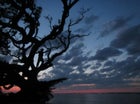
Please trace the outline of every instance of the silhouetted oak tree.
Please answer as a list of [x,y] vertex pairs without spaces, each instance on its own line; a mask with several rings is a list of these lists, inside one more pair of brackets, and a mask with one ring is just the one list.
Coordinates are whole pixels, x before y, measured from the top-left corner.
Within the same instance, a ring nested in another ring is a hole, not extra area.
[[52,17],[46,16],[47,21],[50,25],[50,33],[42,37],[38,35],[38,31],[40,24],[39,20],[42,10],[43,9],[35,4],[35,0],[0,0],[0,56],[8,56],[12,57],[12,61],[8,62],[0,61],[0,86],[7,90],[11,88],[16,85],[22,89],[18,93],[14,94],[5,95],[0,93],[0,97],[1,99],[5,98],[9,101],[15,100],[24,101],[41,101],[41,99],[49,100],[53,95],[51,94],[52,86],[68,78],[62,78],[49,81],[39,81],[37,78],[39,72],[47,69],[53,66],[53,62],[55,58],[61,55],[68,50],[72,39],[82,37],[83,35],[72,34],[71,27],[77,24],[82,20],[84,12],[79,12],[81,16],[74,21],[67,19],[69,17],[69,13],[71,9],[79,0],[61,0],[63,7],[62,15],[58,22],[59,23],[52,24]]

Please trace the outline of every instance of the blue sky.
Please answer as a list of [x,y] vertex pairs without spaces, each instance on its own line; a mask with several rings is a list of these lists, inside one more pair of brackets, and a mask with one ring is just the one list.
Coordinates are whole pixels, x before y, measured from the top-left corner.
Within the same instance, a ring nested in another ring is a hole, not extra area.
[[[74,19],[78,17],[78,12],[82,8],[90,8],[90,11],[85,14],[85,17],[81,23],[72,29],[75,32],[82,34],[91,34],[84,38],[72,43],[72,45],[68,51],[64,54],[55,60],[54,67],[44,72],[39,78],[42,78],[46,80],[62,77],[68,77],[69,79],[62,84],[59,85],[64,86],[68,86],[81,84],[84,87],[88,89],[92,88],[96,89],[97,88],[140,88],[140,49],[139,45],[140,43],[140,19],[139,21],[140,15],[140,5],[139,7],[140,1],[138,0],[80,0],[74,7],[70,13],[70,17]],[[62,12],[62,3],[58,0],[38,0],[37,3],[43,7],[42,16],[40,20],[41,24],[39,32],[40,36],[47,34],[49,31],[47,22],[43,16],[49,15],[54,17],[53,22],[55,23],[60,16]]]

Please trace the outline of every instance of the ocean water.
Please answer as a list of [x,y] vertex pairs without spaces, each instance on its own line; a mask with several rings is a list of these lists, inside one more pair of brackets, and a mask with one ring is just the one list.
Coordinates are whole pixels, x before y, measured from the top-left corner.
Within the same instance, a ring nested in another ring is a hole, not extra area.
[[50,104],[140,104],[140,94],[55,94],[53,99],[48,103]]

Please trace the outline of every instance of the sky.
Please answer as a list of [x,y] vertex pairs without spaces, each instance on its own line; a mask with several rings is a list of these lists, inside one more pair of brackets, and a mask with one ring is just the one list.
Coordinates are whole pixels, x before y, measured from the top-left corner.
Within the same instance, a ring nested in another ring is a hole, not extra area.
[[[91,91],[96,92],[120,92],[140,92],[140,46],[139,48],[140,40],[140,5],[140,0],[80,0],[72,9],[70,13],[70,18],[74,19],[78,17],[81,8],[91,8],[85,15],[85,17],[80,24],[72,28],[72,32],[77,32],[80,34],[89,34],[89,35],[72,43],[71,47],[69,49],[66,53],[59,57],[53,62],[54,66],[40,73],[39,78],[41,80],[49,80],[62,77],[66,77],[69,79],[61,83],[56,86],[56,92],[74,92],[78,90],[85,92]],[[60,18],[62,11],[62,5],[60,0],[38,0],[37,4],[43,7],[42,17],[40,19],[41,26],[40,27],[39,34],[44,35],[49,31],[47,25],[48,25],[46,19],[43,17],[48,15],[53,17],[53,24]]]

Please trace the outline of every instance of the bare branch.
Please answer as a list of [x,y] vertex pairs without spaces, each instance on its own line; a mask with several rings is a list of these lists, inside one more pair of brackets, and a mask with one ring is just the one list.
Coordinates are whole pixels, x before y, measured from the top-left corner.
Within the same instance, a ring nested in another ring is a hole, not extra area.
[[50,29],[52,30],[53,29],[52,24],[52,22],[53,18],[49,16],[44,17],[48,20]]

